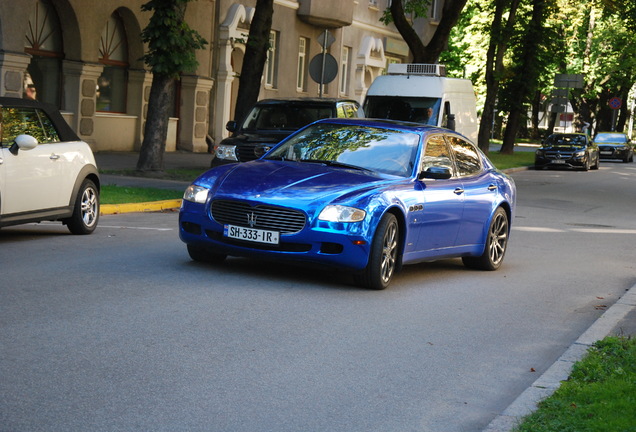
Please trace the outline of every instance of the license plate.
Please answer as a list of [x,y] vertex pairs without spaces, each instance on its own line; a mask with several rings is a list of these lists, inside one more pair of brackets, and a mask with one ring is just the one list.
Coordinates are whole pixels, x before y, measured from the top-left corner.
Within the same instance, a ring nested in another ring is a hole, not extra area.
[[552,163],[557,164],[565,164],[565,161],[563,160],[553,160]]
[[603,155],[612,155],[613,152],[611,151],[601,151],[600,154]]
[[259,229],[242,227],[231,225],[224,225],[224,236],[235,239],[249,241],[258,243],[275,244],[279,244],[279,232]]

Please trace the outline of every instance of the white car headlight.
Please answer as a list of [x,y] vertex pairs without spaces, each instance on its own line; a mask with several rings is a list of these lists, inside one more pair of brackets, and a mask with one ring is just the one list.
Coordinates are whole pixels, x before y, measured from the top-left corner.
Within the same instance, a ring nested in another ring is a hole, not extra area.
[[364,210],[346,206],[338,205],[328,205],[323,209],[318,218],[319,220],[333,222],[358,222],[364,220],[366,213]]
[[577,151],[574,153],[574,157],[584,157],[585,155],[585,151],[581,150],[583,151]]
[[238,161],[236,154],[236,145],[219,145],[216,149],[215,154],[217,158],[227,160]]
[[183,199],[187,201],[203,204],[205,203],[208,195],[209,189],[201,186],[191,185],[185,190],[184,194]]

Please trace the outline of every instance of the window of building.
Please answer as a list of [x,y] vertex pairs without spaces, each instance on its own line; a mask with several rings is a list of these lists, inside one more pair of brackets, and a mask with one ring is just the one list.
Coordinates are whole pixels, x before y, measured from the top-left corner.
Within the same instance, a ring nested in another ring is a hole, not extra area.
[[278,54],[279,32],[275,31],[270,32],[269,46],[265,67],[265,86],[272,88],[277,88],[277,72]]
[[298,58],[297,75],[297,90],[301,92],[306,91],[306,87],[307,65],[307,51],[309,44],[307,38],[301,37],[299,40]]
[[340,74],[340,94],[348,94],[349,82],[349,66],[352,47],[344,47],[342,51],[341,57]]
[[430,4],[430,15],[431,21],[435,22],[439,22],[441,19],[441,12],[442,8],[440,2],[440,0],[432,0]]
[[99,62],[103,64],[104,68],[102,73],[98,80],[97,87],[97,110],[100,111],[122,113],[126,112],[126,96],[128,76],[128,51],[126,34],[122,20],[117,13],[113,13],[108,21],[102,32],[99,49]]
[[25,40],[25,52],[32,56],[26,75],[24,84],[25,96],[55,105],[62,109],[61,102],[63,43],[60,22],[55,9],[49,0],[38,0],[31,14]]

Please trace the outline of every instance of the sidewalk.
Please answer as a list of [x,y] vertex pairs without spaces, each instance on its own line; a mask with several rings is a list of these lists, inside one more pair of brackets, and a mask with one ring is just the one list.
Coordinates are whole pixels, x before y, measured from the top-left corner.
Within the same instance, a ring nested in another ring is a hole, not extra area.
[[591,346],[596,342],[608,336],[615,336],[636,337],[636,285],[634,285],[614,304],[599,317],[568,349],[554,364],[550,367],[506,409],[502,413],[495,417],[483,432],[510,432],[520,421],[524,417],[535,411],[539,402],[548,397],[558,389],[562,381],[567,380],[575,363],[583,358]]

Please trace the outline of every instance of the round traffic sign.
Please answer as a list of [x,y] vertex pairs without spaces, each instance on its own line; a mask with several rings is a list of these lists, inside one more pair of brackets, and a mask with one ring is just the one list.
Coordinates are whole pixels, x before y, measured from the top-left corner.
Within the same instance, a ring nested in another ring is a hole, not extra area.
[[615,109],[620,109],[622,104],[622,100],[621,99],[617,97],[614,97],[610,99],[608,103],[610,108]]
[[322,54],[323,53],[317,55],[310,61],[309,70],[310,77],[317,83],[327,84],[334,80],[337,75],[338,69],[338,65],[336,60],[330,53]]

